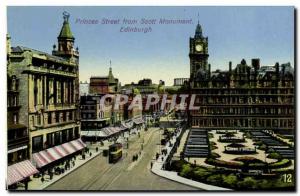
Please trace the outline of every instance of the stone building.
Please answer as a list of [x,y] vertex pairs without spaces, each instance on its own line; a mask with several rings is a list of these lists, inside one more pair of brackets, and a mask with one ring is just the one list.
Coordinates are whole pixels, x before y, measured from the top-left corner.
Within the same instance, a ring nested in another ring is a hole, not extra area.
[[[79,63],[79,50],[74,48],[74,43],[75,39],[71,31],[69,23],[69,14],[64,13],[64,19],[62,27],[58,37],[58,47],[54,44],[52,54],[50,54],[33,49],[21,46],[12,47],[8,65],[11,75],[15,75],[18,81],[19,106],[19,122],[28,127],[29,135],[29,156],[35,163],[39,161],[33,157],[39,157],[39,152],[49,148],[80,139],[79,93],[79,75],[78,71]],[[56,160],[50,159],[51,161],[46,164]]]
[[124,84],[126,85],[122,86],[121,93],[124,94],[133,94],[137,92],[143,95],[152,94],[157,93],[158,91],[158,86],[157,84],[153,84],[151,79],[141,79],[143,80],[139,80],[138,83],[131,82],[133,83],[129,84]]
[[182,86],[188,83],[189,82],[189,78],[174,78],[174,81],[173,86]]
[[195,105],[201,109],[189,111],[189,122],[192,127],[199,127],[205,129],[234,129],[257,130],[269,130],[276,131],[288,134],[293,134],[295,127],[295,93],[294,89],[295,81],[294,70],[290,64],[281,64],[277,63],[271,66],[260,66],[260,59],[252,59],[251,64],[247,64],[246,60],[243,59],[234,69],[230,61],[226,71],[217,70],[212,73],[210,64],[208,64],[208,38],[203,36],[200,24],[196,27],[195,37],[190,38],[190,94],[196,94]]
[[100,130],[100,129],[108,126],[111,124],[112,116],[112,105],[111,103],[107,101],[106,103],[106,107],[102,107],[104,106],[100,104],[101,97],[103,96],[99,95],[88,95],[84,96],[81,96],[80,102],[81,112],[81,130],[83,131],[88,130],[86,131],[95,130]]
[[83,82],[81,81],[79,85],[80,91],[80,96],[87,95],[89,94],[89,83],[87,81]]
[[106,76],[93,76],[90,78],[89,89],[89,94],[96,94],[100,95],[109,94],[114,94],[119,92],[120,88],[119,80],[113,76],[112,69],[110,66],[109,70],[109,74]]
[[[29,136],[27,127],[19,122],[20,116],[20,108],[23,108],[19,101],[20,99],[20,91],[19,87],[20,85],[20,81],[17,77],[13,72],[10,67],[8,66],[7,73],[7,124],[8,128],[7,132],[8,154],[8,166],[18,162],[28,159]],[[10,41],[10,37],[11,36],[7,35],[7,63],[10,64],[10,56],[11,52]]]

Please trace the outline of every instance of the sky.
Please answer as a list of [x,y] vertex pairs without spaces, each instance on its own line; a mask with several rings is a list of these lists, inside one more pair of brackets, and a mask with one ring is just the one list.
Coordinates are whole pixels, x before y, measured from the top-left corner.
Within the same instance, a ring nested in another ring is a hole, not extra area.
[[[144,78],[151,78],[154,84],[163,79],[167,85],[172,85],[174,78],[189,77],[189,38],[194,35],[198,20],[202,27],[203,34],[208,37],[209,62],[212,70],[220,69],[224,70],[228,69],[228,62],[232,60],[234,67],[244,58],[249,65],[252,58],[260,58],[262,65],[273,65],[277,62],[282,63],[290,62],[294,67],[294,7],[187,7],[55,7],[36,7],[7,7],[7,15],[8,33],[10,34],[12,46],[24,46],[51,53],[53,44],[57,44],[57,38],[63,23],[62,13],[66,11],[71,14],[69,21],[75,40],[75,47],[79,47],[80,57],[80,67],[79,72],[81,81],[89,81],[90,76],[108,75],[110,60],[114,76],[123,84],[135,82]],[[192,24],[174,24],[168,25],[152,24],[142,24],[126,25],[121,23],[123,19],[135,20],[139,22],[143,19],[192,19]],[[120,32],[121,27],[131,27],[146,28],[151,27],[152,31],[147,33],[135,32]],[[101,24],[103,18],[116,20],[120,18],[120,24]],[[84,24],[75,22],[79,20],[98,20],[99,24]]]

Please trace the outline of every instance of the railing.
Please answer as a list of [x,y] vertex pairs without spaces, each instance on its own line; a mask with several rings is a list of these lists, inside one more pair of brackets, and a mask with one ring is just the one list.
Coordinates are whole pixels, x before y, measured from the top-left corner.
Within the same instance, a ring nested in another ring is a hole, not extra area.
[[182,128],[182,129],[179,136],[177,136],[175,143],[174,143],[172,148],[166,159],[165,164],[164,162],[163,168],[166,168],[166,166],[170,165],[173,155],[177,152],[177,148],[179,147],[181,139],[183,135],[187,128],[187,127],[186,123]]

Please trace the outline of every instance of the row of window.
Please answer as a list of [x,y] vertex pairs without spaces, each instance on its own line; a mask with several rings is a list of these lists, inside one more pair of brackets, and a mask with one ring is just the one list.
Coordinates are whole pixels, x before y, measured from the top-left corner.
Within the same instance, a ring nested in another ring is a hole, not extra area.
[[81,130],[85,130],[96,129],[100,129],[109,125],[109,123],[105,121],[100,121],[102,122],[81,122]]
[[16,140],[17,139],[21,138],[28,137],[28,132],[26,128],[23,129],[11,130],[8,131],[8,141]]
[[[258,87],[258,88],[265,87],[270,87],[275,88],[278,86],[276,82],[260,82],[256,84],[258,85],[252,84],[248,85],[244,80],[240,80],[242,81],[231,83],[230,86],[232,88],[245,88],[249,86]],[[210,86],[209,82],[196,82],[194,83],[194,87],[203,88],[228,88],[229,86],[230,85],[226,83],[222,81],[222,82],[213,81]],[[280,86],[278,87],[292,87],[294,86],[293,82],[286,82],[278,85]]]
[[8,103],[8,107],[14,107],[18,106],[19,101],[18,96],[19,95],[16,94],[8,96],[8,101],[7,99]]
[[[33,115],[31,116],[31,120],[30,124],[33,126],[40,126],[46,124],[47,121],[48,126],[49,125],[58,123],[69,122],[74,120],[74,111],[54,111],[56,112],[51,112],[39,114]],[[46,116],[47,120],[46,122],[44,121],[43,120],[44,116],[45,118]]]
[[25,149],[19,150],[15,152],[11,153],[8,154],[8,165],[12,165],[13,164],[27,159],[27,155],[28,153],[27,148]]
[[292,108],[203,108],[203,107],[198,110],[200,111],[192,111],[192,114],[209,115],[214,115],[218,114],[227,115],[294,115],[294,109]]
[[44,141],[44,139],[43,135],[37,136],[32,138],[32,151],[33,153],[55,146],[74,140],[80,137],[79,128],[77,127],[75,127],[74,131],[73,128],[55,132],[51,133],[48,133],[46,136],[46,141]]
[[[105,105],[99,104],[95,105],[81,105],[81,110],[96,110],[98,106],[99,110],[104,110],[105,109],[104,106]],[[109,104],[107,101],[105,107],[108,107],[109,105]]]
[[51,64],[44,62],[40,61],[42,60],[36,59],[34,58],[32,62],[33,62],[33,65],[37,67],[41,67],[47,69],[53,70],[66,71],[71,73],[75,73],[76,71],[76,69],[72,66],[68,66],[60,64],[52,64],[51,62]]
[[196,103],[197,105],[202,104],[277,104],[290,103],[290,104],[294,103],[294,99],[291,97],[266,97],[245,97],[241,96],[237,97],[229,97],[231,98],[225,97],[208,97],[210,96],[206,97],[200,98],[199,97],[196,99]]
[[213,127],[246,127],[244,128],[251,127],[263,127],[268,128],[275,127],[273,128],[279,127],[294,128],[294,120],[292,119],[279,119],[281,120],[275,119],[225,119],[216,119],[218,118],[210,119],[201,119],[193,118],[192,121],[192,126]]
[[45,105],[44,101],[46,96],[46,103],[47,105],[52,104],[59,104],[63,103],[68,104],[73,103],[75,102],[74,97],[74,86],[73,81],[61,81],[56,79],[50,78],[51,79],[46,78],[46,86],[45,84],[40,76],[33,76],[34,80],[34,89],[33,93],[34,93],[33,97],[34,97],[33,101],[35,106],[41,104]]
[[205,89],[197,90],[196,94],[203,94],[208,95],[212,94],[217,95],[238,95],[242,94],[249,95],[262,95],[275,94],[273,95],[280,94],[292,94],[294,93],[294,89],[293,88],[283,89],[276,88],[274,89],[260,89],[254,88],[256,89],[252,89],[248,88],[250,89],[229,89],[231,90],[223,89]]
[[[82,111],[81,116],[81,118],[84,119],[95,119],[96,117],[96,113],[95,112],[93,113],[89,113],[85,112],[83,113]],[[99,118],[101,119],[105,117],[105,113],[102,111],[100,111],[98,115],[98,119]]]

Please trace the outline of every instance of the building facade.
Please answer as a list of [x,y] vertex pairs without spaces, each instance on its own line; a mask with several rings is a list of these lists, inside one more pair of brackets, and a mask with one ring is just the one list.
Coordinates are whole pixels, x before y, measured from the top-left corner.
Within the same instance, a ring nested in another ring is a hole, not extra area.
[[9,66],[10,62],[11,47],[10,44],[10,38],[11,37],[7,36],[7,65],[8,63],[7,70],[7,128],[7,133],[8,155],[8,166],[24,160],[28,159],[29,137],[28,131],[27,127],[23,124],[19,122],[20,116],[20,112],[21,106],[19,102],[20,98],[20,91],[19,87],[20,85],[20,81],[17,77],[12,71]]
[[87,81],[83,82],[81,81],[79,85],[80,91],[80,96],[87,95],[89,94],[89,83]]
[[50,54],[22,46],[12,47],[8,65],[12,75],[15,75],[18,80],[19,98],[19,103],[22,107],[19,110],[19,122],[28,127],[29,135],[29,157],[32,158],[32,154],[63,143],[80,138],[79,94],[79,55],[78,48],[74,50],[74,43],[75,39],[71,31],[69,23],[69,15],[65,14],[62,28],[58,37],[58,46],[54,45],[52,55]]
[[203,36],[200,24],[196,27],[195,37],[190,38],[190,51],[189,55],[190,59],[190,94],[196,94],[195,105],[201,109],[189,111],[189,122],[192,127],[199,127],[205,129],[234,129],[257,130],[271,130],[289,134],[293,134],[295,127],[295,95],[294,86],[295,84],[294,71],[290,63],[282,64],[277,63],[271,66],[260,66],[260,59],[253,59],[249,65],[244,59],[234,69],[230,61],[226,71],[217,70],[212,73],[210,64],[208,64],[208,38]]
[[189,82],[189,78],[174,78],[174,82],[173,86],[181,86],[185,85]]
[[112,105],[110,102],[106,101],[105,105],[106,107],[100,104],[100,101],[102,96],[100,95],[87,95],[85,96],[81,96],[80,102],[81,112],[81,131],[99,130],[110,125],[112,122],[111,123],[112,113]]
[[108,76],[92,76],[90,79],[89,90],[89,94],[96,94],[100,95],[109,94],[114,94],[119,92],[120,88],[119,80],[113,76],[112,69],[110,66]]
[[145,78],[143,79],[138,81],[138,83],[125,84],[126,85],[122,86],[121,91],[122,94],[136,94],[136,93],[144,95],[157,93],[158,91],[158,86],[157,84],[153,84],[151,79],[145,79]]

